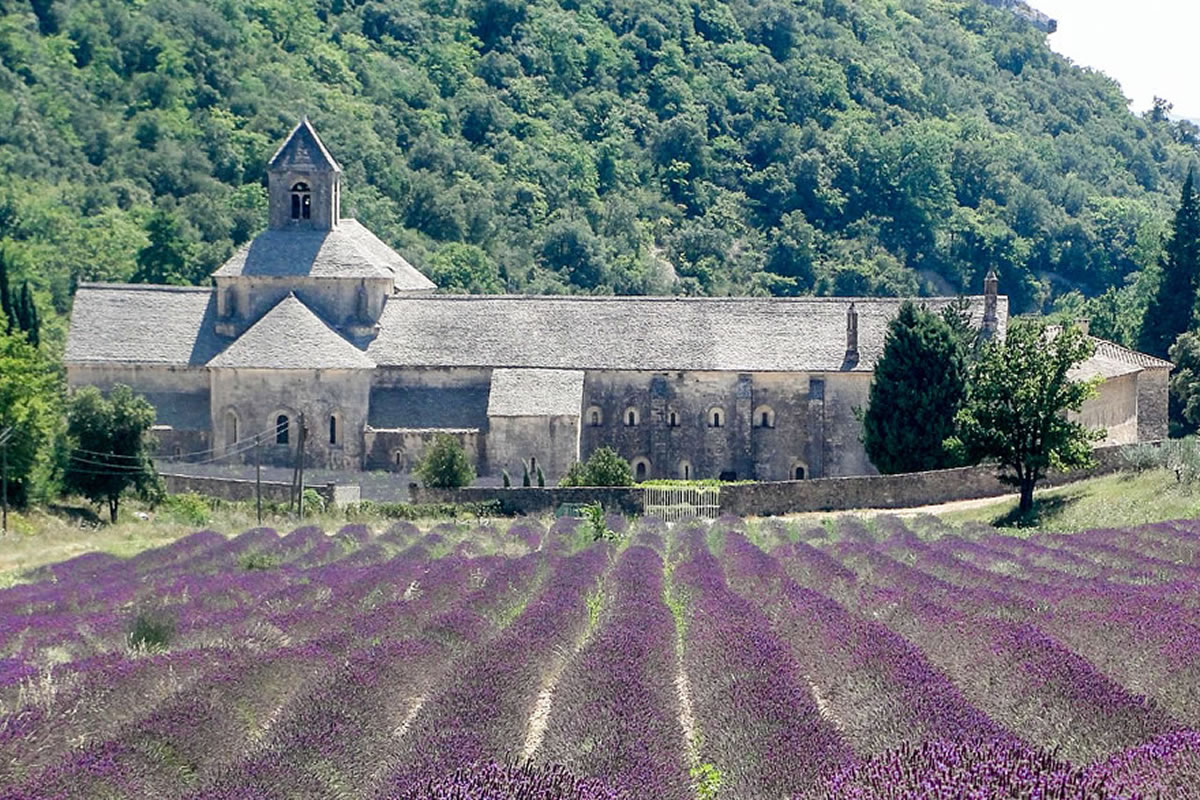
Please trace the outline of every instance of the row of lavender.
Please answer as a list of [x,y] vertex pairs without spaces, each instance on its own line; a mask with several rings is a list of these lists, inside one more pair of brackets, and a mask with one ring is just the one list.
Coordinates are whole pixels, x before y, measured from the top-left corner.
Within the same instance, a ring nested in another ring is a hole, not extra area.
[[[202,533],[123,563],[90,556],[45,570],[44,581],[0,593],[0,641],[14,666],[0,672],[0,784],[21,787],[1,797],[483,797],[503,786],[515,796],[550,797],[805,797],[971,797],[1184,798],[1199,784],[1197,630],[1200,536],[1186,524],[1023,540],[980,531],[968,538],[941,530],[932,542],[892,519],[801,534],[773,523],[754,531],[756,546],[739,520],[723,519],[709,527],[641,522],[624,544],[583,546],[572,522],[466,532],[450,527],[424,535],[407,525],[377,537],[352,527],[331,538],[309,528],[284,536],[254,530],[232,540]],[[135,656],[115,646],[131,609],[152,601],[173,608],[181,637],[167,654]],[[47,672],[25,675],[34,659],[89,650]],[[248,554],[272,558],[273,570],[241,570]],[[528,766],[470,768],[494,760]]]

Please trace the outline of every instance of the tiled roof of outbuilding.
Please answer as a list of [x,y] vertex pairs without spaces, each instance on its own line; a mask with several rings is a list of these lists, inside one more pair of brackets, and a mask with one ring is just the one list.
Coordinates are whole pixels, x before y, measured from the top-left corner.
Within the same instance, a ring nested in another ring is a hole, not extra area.
[[495,369],[492,374],[487,413],[489,417],[560,416],[578,416],[581,412],[584,372],[575,370],[531,369]]
[[[366,352],[380,365],[411,366],[477,366],[576,369],[740,371],[870,371],[882,351],[887,322],[899,311],[900,298],[749,298],[428,296],[389,298],[380,321],[381,332]],[[846,363],[846,320],[849,303],[855,302],[859,321],[859,360]],[[983,296],[968,297],[976,326],[982,320]],[[1007,297],[999,297],[1001,336],[1007,321]],[[919,300],[934,309],[954,301],[943,297]]]
[[401,256],[380,240],[364,226],[352,219],[342,219],[334,230],[266,230],[242,247],[214,273],[214,277],[248,276],[285,277],[306,276],[320,278],[392,278],[396,289],[403,291],[433,290],[436,286]]
[[329,152],[305,116],[295,127],[268,163],[268,169],[304,171],[327,170],[341,172],[342,168]]
[[224,343],[213,331],[216,310],[213,293],[210,288],[86,283],[80,285],[75,296],[64,360],[69,363],[111,362],[202,366],[219,352]]
[[209,366],[219,368],[292,369],[371,369],[376,365],[364,353],[333,330],[293,294],[289,294],[247,330],[224,351],[209,362]]

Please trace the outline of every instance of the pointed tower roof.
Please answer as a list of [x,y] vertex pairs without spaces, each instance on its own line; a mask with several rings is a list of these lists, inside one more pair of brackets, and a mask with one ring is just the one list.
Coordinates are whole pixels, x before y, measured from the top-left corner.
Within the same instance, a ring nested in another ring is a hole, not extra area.
[[298,123],[268,163],[268,170],[291,170],[303,172],[322,171],[342,172],[342,168],[331,155],[320,139],[305,115]]
[[209,367],[226,368],[277,369],[372,369],[376,365],[368,356],[328,326],[293,293],[285,297],[227,348],[208,363]]

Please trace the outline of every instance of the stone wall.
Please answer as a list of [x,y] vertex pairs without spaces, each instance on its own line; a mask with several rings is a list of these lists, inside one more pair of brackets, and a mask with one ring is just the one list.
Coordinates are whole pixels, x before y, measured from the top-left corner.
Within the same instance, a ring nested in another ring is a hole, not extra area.
[[1138,373],[1132,373],[1108,379],[1100,385],[1096,394],[1084,402],[1079,414],[1071,413],[1069,417],[1092,429],[1103,428],[1106,433],[1101,445],[1131,444],[1138,441]]
[[[997,478],[994,468],[982,466],[910,474],[853,476],[810,480],[733,484],[722,487],[720,497],[721,512],[745,516],[764,516],[817,511],[847,511],[869,508],[909,508],[961,500],[992,497],[1012,493],[1014,489]],[[474,487],[457,490],[440,490],[410,487],[410,501],[416,503],[472,503],[500,501],[503,514],[536,514],[552,512],[562,504],[600,502],[608,509],[619,509],[626,514],[641,514],[644,509],[643,491],[635,487],[611,488],[492,488]],[[1122,468],[1124,445],[1096,449],[1097,466],[1094,470],[1055,474],[1038,486],[1061,485],[1087,477],[1115,472]]]
[[1137,382],[1138,404],[1138,438],[1142,441],[1155,441],[1168,438],[1168,387],[1170,370],[1166,368],[1149,368],[1139,373]]
[[440,433],[453,436],[463,448],[478,474],[480,463],[484,456],[482,435],[478,429],[444,429],[420,428],[380,429],[368,428],[363,435],[366,456],[365,468],[369,470],[382,470],[404,473],[411,473],[422,459],[426,449]]
[[[230,501],[253,501],[256,496],[256,482],[252,480],[174,474],[166,472],[159,472],[169,494],[194,493]],[[338,486],[334,484],[306,486],[306,489],[313,489],[329,504],[336,506],[339,502],[357,502],[358,494],[357,487]],[[263,480],[261,484],[264,502],[287,503],[290,498],[291,484],[283,482]]]
[[[272,430],[278,416],[285,416],[291,421],[286,444],[276,444],[274,436],[269,434],[261,452],[263,464],[286,466],[293,463],[298,442],[300,414],[304,413],[309,433],[305,449],[307,467],[327,469],[359,469],[362,465],[363,432],[366,423],[371,374],[369,370],[314,370],[212,369],[211,429],[217,432],[217,445],[222,453],[239,451],[256,435]],[[330,417],[337,418],[337,442],[330,442]],[[235,461],[253,462],[253,451],[231,457]]]
[[[701,479],[728,477],[741,479],[778,480],[793,477],[798,466],[808,475],[841,474],[867,463],[858,438],[859,425],[853,414],[853,405],[864,398],[870,375],[846,374],[826,375],[764,373],[603,371],[586,374],[579,455],[585,460],[597,447],[610,446],[633,464],[646,463],[646,478]],[[720,425],[714,424],[714,412],[720,416]]]
[[579,457],[579,417],[571,415],[528,417],[490,417],[487,438],[487,451],[486,466],[480,468],[479,472],[495,476],[506,470],[514,481],[520,481],[525,465],[534,462],[530,467],[531,479],[536,482],[536,467],[542,469],[548,485],[556,484]]
[[[1012,493],[1015,488],[998,480],[994,467],[981,466],[955,469],[895,475],[873,475],[811,480],[734,485],[722,487],[720,501],[722,511],[742,516],[763,516],[812,511],[844,511],[867,508],[909,508],[970,499],[991,497]],[[1092,470],[1053,474],[1038,487],[1061,485],[1084,478],[1118,471],[1122,466],[1124,445],[1096,449],[1097,466]]]
[[643,511],[642,490],[634,487],[601,487],[509,488],[470,487],[456,490],[409,487],[410,502],[417,504],[449,503],[468,504],[499,502],[500,512],[507,515],[524,515],[550,513],[564,504],[582,504],[599,502],[608,510],[614,510],[629,515],[641,515]]

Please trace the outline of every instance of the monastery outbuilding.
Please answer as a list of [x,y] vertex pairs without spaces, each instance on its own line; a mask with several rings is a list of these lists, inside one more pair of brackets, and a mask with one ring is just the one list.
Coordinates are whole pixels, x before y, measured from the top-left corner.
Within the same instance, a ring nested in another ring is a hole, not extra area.
[[[215,272],[213,288],[83,283],[76,294],[65,360],[70,386],[128,384],[156,405],[161,455],[207,452],[249,461],[257,437],[264,463],[292,464],[302,415],[306,422],[308,464],[319,468],[410,471],[436,433],[448,432],[460,440],[483,477],[541,468],[550,482],[599,446],[610,445],[630,461],[638,478],[786,480],[871,473],[854,409],[863,407],[888,323],[903,301],[892,298],[728,298],[469,296],[434,294],[434,284],[357,221],[340,217],[341,170],[306,119],[295,128],[269,164],[270,226]],[[1169,363],[1097,338],[1097,354],[1076,371],[1104,382],[1080,416],[1087,425],[1106,427],[1108,444],[1165,438]],[[990,275],[983,295],[967,298],[974,323],[988,335],[1004,336],[1009,304]],[[921,298],[919,302],[938,309],[956,298]]]

